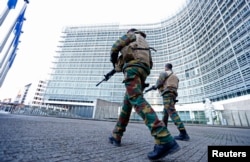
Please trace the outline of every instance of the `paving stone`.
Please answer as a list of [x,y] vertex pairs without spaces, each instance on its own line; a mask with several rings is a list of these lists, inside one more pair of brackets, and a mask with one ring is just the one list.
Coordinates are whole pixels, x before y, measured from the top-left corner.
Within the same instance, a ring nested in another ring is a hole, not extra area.
[[[0,161],[5,162],[83,162],[145,162],[149,161],[147,157],[147,153],[153,150],[154,145],[153,140],[146,126],[141,122],[130,122],[124,135],[121,147],[116,147],[108,143],[108,138],[115,124],[113,121],[88,120],[76,119],[58,118],[38,116],[31,116],[8,114],[0,114]],[[208,146],[215,145],[250,145],[250,129],[242,128],[206,126],[194,125],[185,125],[191,139],[190,141],[177,141],[182,149],[175,154],[165,157],[162,161],[175,162],[181,162],[185,161],[196,162],[207,162],[207,152]],[[176,127],[172,124],[169,124],[169,130],[173,136],[179,134]]]

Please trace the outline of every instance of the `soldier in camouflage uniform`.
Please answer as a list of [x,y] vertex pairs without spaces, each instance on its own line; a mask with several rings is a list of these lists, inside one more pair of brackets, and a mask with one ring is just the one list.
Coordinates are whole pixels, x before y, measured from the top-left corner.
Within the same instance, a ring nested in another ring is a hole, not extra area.
[[172,68],[172,64],[168,63],[165,66],[165,71],[160,74],[153,89],[158,89],[160,93],[163,98],[164,112],[163,121],[167,127],[168,122],[168,118],[169,116],[177,127],[180,133],[179,136],[178,136],[173,137],[177,140],[179,140],[188,141],[190,138],[187,133],[183,123],[180,118],[175,108],[176,98],[178,95],[177,91],[178,87],[179,81],[178,77],[173,73]]
[[[159,120],[155,112],[149,103],[144,99],[143,95],[143,91],[145,87],[145,81],[150,72],[153,65],[151,56],[150,52],[150,48],[146,40],[146,34],[142,32],[135,29],[130,29],[129,31],[113,44],[111,51],[111,61],[113,65],[117,72],[124,72],[124,78],[123,83],[125,84],[126,90],[124,97],[122,109],[120,113],[119,117],[111,136],[109,138],[109,142],[117,146],[121,146],[121,139],[125,131],[129,121],[131,112],[133,106],[138,115],[140,115],[149,129],[151,133],[155,140],[155,146],[153,151],[148,153],[148,158],[152,160],[156,160],[162,158],[179,150],[180,148],[176,142],[163,122]],[[118,56],[120,51],[120,56]]]

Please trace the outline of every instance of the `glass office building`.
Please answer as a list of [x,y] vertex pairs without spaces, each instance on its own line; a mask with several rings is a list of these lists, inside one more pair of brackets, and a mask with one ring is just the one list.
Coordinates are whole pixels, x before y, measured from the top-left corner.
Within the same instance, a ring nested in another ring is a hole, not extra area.
[[[214,102],[236,97],[250,94],[250,5],[248,0],[216,0],[204,1],[192,0],[183,9],[174,16],[156,23],[148,24],[135,24],[131,25],[111,24],[77,26],[65,27],[60,38],[57,54],[53,63],[52,71],[45,94],[45,98],[48,103],[59,103],[90,106],[97,99],[101,99],[113,102],[122,102],[124,93],[124,86],[122,83],[123,77],[122,73],[117,73],[108,81],[96,86],[96,84],[104,78],[104,74],[108,73],[113,68],[110,62],[110,50],[113,43],[129,29],[133,27],[143,31],[147,34],[147,39],[151,47],[155,48],[158,52],[152,52],[154,65],[150,75],[147,80],[150,85],[154,85],[159,73],[163,71],[165,63],[169,62],[173,64],[173,69],[180,79],[178,100],[180,104],[202,103],[207,98]],[[157,91],[152,91],[144,95],[152,105],[162,105],[162,100]]]

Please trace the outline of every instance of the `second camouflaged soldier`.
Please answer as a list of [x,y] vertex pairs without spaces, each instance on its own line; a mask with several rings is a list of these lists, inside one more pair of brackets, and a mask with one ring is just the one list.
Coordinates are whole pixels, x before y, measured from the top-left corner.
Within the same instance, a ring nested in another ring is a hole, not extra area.
[[172,64],[168,63],[165,66],[165,71],[161,73],[160,74],[157,80],[155,85],[153,86],[155,90],[158,89],[163,99],[164,111],[163,109],[164,114],[163,117],[163,121],[167,127],[168,123],[168,119],[169,115],[170,117],[176,126],[180,133],[179,136],[175,136],[175,139],[178,140],[188,141],[190,138],[186,131],[186,130],[183,123],[180,118],[175,108],[176,98],[178,95],[177,91],[178,87],[179,81],[178,77],[173,73],[172,68]]
[[[150,48],[146,40],[146,34],[142,32],[135,29],[130,29],[129,31],[113,44],[111,51],[111,61],[113,65],[117,72],[124,72],[124,78],[123,82],[125,86],[126,90],[124,97],[122,108],[117,122],[112,132],[112,134],[109,138],[110,143],[116,146],[120,146],[122,137],[125,131],[129,121],[131,112],[133,107],[138,115],[144,120],[145,124],[149,129],[151,134],[155,138],[155,143],[154,150],[148,153],[148,158],[151,160],[156,160],[162,158],[179,150],[180,148],[176,142],[163,122],[159,120],[155,112],[149,103],[144,99],[143,95],[143,91],[145,87],[145,81],[150,72],[153,65],[151,56],[150,52]],[[121,55],[118,57],[120,51]]]

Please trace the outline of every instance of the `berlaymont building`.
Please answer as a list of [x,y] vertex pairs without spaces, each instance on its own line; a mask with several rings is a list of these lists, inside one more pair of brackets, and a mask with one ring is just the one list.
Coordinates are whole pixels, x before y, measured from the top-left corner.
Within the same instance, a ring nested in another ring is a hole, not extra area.
[[[110,62],[110,50],[113,43],[129,29],[132,27],[144,31],[147,35],[147,39],[151,47],[155,48],[158,52],[152,52],[154,66],[147,80],[150,85],[154,85],[159,75],[164,69],[165,63],[169,62],[173,64],[173,71],[176,73],[180,80],[178,92],[179,94],[176,108],[180,115],[183,121],[199,123],[229,125],[249,126],[250,120],[250,5],[248,0],[212,0],[208,1],[196,0],[190,0],[176,15],[167,18],[158,23],[132,25],[110,24],[78,26],[65,27],[62,31],[57,51],[45,94],[45,102],[48,107],[60,107],[65,109],[70,112],[83,117],[100,119],[109,118],[117,118],[123,98],[125,89],[122,83],[123,77],[122,73],[116,73],[110,80],[102,82],[98,87],[96,84],[103,79],[105,74],[109,72],[113,68]],[[163,109],[162,99],[157,91],[151,91],[143,95],[153,107],[160,117]],[[139,116],[132,112],[131,119],[140,120]]]

